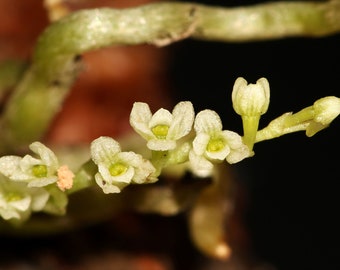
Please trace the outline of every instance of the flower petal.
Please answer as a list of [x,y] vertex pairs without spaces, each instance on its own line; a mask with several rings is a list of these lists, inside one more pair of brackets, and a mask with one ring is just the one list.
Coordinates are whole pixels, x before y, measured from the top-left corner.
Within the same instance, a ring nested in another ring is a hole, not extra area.
[[195,115],[194,110],[192,103],[188,101],[183,101],[185,102],[179,102],[174,108],[172,113],[173,119],[169,129],[168,136],[167,138],[177,140],[183,137],[189,133],[192,129],[192,127],[194,120]]
[[227,162],[231,164],[233,164],[239,162],[248,157],[252,156],[253,154],[246,145],[243,145],[243,146],[236,149],[233,149],[230,153],[226,158]]
[[98,165],[99,163],[103,163],[107,165],[108,166],[110,165],[114,156],[121,151],[121,149],[119,143],[113,139],[109,137],[102,136],[92,141],[91,146],[91,156],[94,162]]
[[38,154],[41,159],[42,163],[48,167],[49,167],[55,171],[56,171],[59,166],[57,157],[56,156],[53,152],[43,144],[39,142],[35,142],[31,144],[30,144],[29,148],[35,153]]
[[222,122],[219,116],[215,111],[209,110],[208,109],[202,111],[197,114],[194,125],[194,128],[197,133],[206,133],[211,135],[222,130]]
[[150,150],[159,151],[165,151],[172,150],[176,148],[176,142],[173,140],[172,140],[153,139],[147,142],[147,146]]
[[226,130],[225,130],[221,132],[221,136],[226,140],[229,146],[229,147],[233,149],[238,148],[244,145],[242,139],[242,137],[237,133],[232,131]]
[[173,119],[173,117],[171,113],[167,110],[162,108],[155,113],[153,115],[148,125],[149,129],[150,129],[157,125],[170,125]]
[[210,139],[210,137],[208,134],[204,133],[198,133],[193,141],[193,151],[198,155],[203,155],[205,152]]
[[211,175],[213,168],[213,164],[202,156],[200,156],[196,155],[193,151],[190,151],[189,155],[190,165],[191,168],[193,173],[198,176],[201,177],[207,177]]
[[35,158],[29,155],[25,155],[22,159],[21,157],[20,165],[20,169],[25,173],[31,178],[33,177],[32,172],[32,167],[35,165],[39,165],[43,163],[42,160]]
[[0,172],[5,176],[11,179],[15,179],[19,181],[23,181],[32,178],[32,176],[27,174],[20,169],[20,163],[22,159],[21,157],[15,156],[4,156],[0,158]]
[[30,187],[41,187],[46,186],[50,184],[55,183],[58,179],[58,177],[56,176],[50,176],[50,177],[32,178],[31,177],[30,181],[29,181],[27,186]]
[[33,211],[41,211],[44,207],[46,204],[48,200],[50,195],[49,194],[45,189],[41,188],[30,188],[30,193],[32,197],[32,202],[31,207]]
[[130,124],[136,132],[142,136],[143,138],[148,139],[153,137],[153,135],[150,129],[149,124],[150,121],[152,117],[152,114],[148,105],[148,104],[141,102],[135,102],[131,111],[130,116]]
[[102,177],[98,172],[95,176],[96,183],[100,186],[105,194],[114,193],[120,193],[122,188],[126,185],[120,185],[122,186],[116,185],[108,184]]
[[20,211],[22,212],[28,210],[30,206],[31,200],[31,198],[27,196],[23,198],[23,199],[11,202],[10,203],[11,207],[15,208],[15,209]]
[[148,160],[142,159],[141,158],[141,162],[140,162],[138,167],[135,168],[135,174],[133,178],[133,182],[139,184],[148,183],[152,183],[158,180],[157,178],[153,177],[152,176],[152,175],[156,170],[152,164]]

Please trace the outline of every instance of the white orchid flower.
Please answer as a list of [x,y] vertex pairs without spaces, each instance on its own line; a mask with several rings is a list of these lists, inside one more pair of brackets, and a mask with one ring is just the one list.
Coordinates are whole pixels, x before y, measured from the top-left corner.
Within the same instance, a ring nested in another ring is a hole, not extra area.
[[248,147],[244,144],[243,144],[241,136],[234,132],[226,130],[222,130],[222,123],[220,117],[215,111],[209,110],[205,110],[198,113],[195,120],[194,127],[197,135],[193,141],[193,148],[189,154],[189,158],[193,172],[199,176],[204,177],[209,176],[213,168],[213,162],[220,162],[225,159],[230,163],[237,163],[250,155]]
[[244,78],[240,77],[236,79],[233,88],[232,95],[232,99],[233,107],[237,114],[241,116],[243,124],[243,132],[244,130],[243,142],[247,145],[250,150],[252,150],[255,142],[261,115],[265,113],[268,109],[270,100],[270,89],[269,84],[266,78],[261,78],[257,80],[256,84],[248,84]]
[[145,159],[140,155],[133,152],[122,152],[119,143],[113,139],[108,137],[100,137],[91,143],[91,158],[98,167],[98,172],[95,176],[95,179],[98,185],[103,189],[104,193],[119,193],[123,188],[131,183],[135,183],[139,184],[146,183],[150,183],[158,180],[151,175],[156,171],[151,162]]
[[5,176],[14,181],[24,182],[28,183],[28,187],[41,187],[46,186],[57,181],[58,179],[57,175],[57,171],[59,166],[58,160],[54,153],[48,148],[40,142],[34,142],[28,147],[39,157],[34,157],[30,155],[27,155],[23,157],[15,156],[4,156],[0,158],[0,172]]
[[130,124],[138,134],[148,141],[147,146],[150,150],[163,151],[173,150],[176,146],[176,141],[188,134],[191,130],[194,119],[194,111],[192,103],[187,101],[177,103],[171,114],[169,111],[162,108],[152,115],[148,104],[140,102],[135,102],[130,115]]
[[11,220],[24,221],[29,218],[32,212],[41,211],[45,206],[47,202],[49,197],[49,193],[43,188],[28,188],[26,183],[16,182],[10,180],[5,177],[0,175],[0,215],[3,219],[7,220]]

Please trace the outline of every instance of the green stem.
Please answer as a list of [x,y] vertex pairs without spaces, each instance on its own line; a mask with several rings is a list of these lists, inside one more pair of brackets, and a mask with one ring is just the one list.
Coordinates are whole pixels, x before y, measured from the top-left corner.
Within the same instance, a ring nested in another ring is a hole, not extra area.
[[256,137],[256,142],[258,142],[275,138],[289,133],[306,130],[306,129],[315,116],[315,112],[313,106],[309,106],[294,114],[290,113],[286,113],[270,122],[268,126],[257,132]]
[[252,151],[255,141],[258,129],[260,117],[260,115],[256,116],[242,116],[243,129],[244,133],[243,140],[244,144],[248,146],[249,150]]
[[156,168],[156,172],[154,173],[154,177],[158,177],[161,173],[163,168],[167,165],[169,158],[169,152],[167,151],[152,151],[152,157],[151,161],[153,165]]
[[310,107],[307,107],[294,114],[293,114],[286,118],[285,123],[285,127],[287,128],[296,126],[308,121],[312,120],[315,116],[315,112],[313,106],[308,106]]
[[192,36],[199,39],[228,42],[246,42],[254,40],[265,40],[296,36],[311,36],[318,37],[337,33],[340,29],[340,1],[336,0],[334,1],[313,2],[311,1],[276,1],[245,7],[227,8],[223,8],[203,6],[198,6],[197,10],[199,22]]
[[73,185],[71,189],[67,191],[69,195],[75,192],[89,187],[94,185],[94,175],[98,172],[98,168],[97,167],[92,160],[89,160],[89,161],[82,165],[81,167],[75,175]]
[[19,60],[7,60],[5,61],[0,63],[0,100],[2,103],[2,99],[7,95],[8,90],[13,87],[15,86],[22,76],[23,73],[27,66],[27,65],[28,64],[23,61]]

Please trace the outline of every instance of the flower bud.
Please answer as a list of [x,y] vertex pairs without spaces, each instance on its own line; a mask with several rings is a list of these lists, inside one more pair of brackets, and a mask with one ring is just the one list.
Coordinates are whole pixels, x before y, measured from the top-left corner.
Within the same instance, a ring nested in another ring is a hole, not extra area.
[[261,78],[257,80],[256,84],[247,84],[247,82],[243,77],[238,77],[235,82],[232,93],[232,97],[233,107],[237,114],[244,116],[256,116],[264,114],[267,110],[269,105],[270,93],[269,83],[266,78]]
[[314,111],[314,117],[312,121],[311,120],[306,130],[306,135],[310,137],[314,135],[321,130],[322,130],[329,126],[329,125],[340,113],[340,98],[333,96],[329,96],[320,99],[315,102],[314,103],[312,107]]
[[320,123],[324,125],[327,125],[331,123],[340,113],[340,98],[338,98],[334,96],[329,96],[320,99],[316,101],[313,105],[314,111],[315,109],[315,114],[314,121]]

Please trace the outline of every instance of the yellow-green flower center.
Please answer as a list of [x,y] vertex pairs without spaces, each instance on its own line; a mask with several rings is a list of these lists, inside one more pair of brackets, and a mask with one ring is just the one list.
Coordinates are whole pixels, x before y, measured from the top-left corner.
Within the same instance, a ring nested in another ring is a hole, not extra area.
[[217,152],[221,150],[225,147],[225,144],[223,140],[221,139],[211,139],[208,144],[206,149],[207,149],[208,152]]
[[18,193],[10,192],[6,194],[5,198],[7,202],[11,202],[18,201],[22,199],[22,195],[21,197]]
[[166,139],[167,133],[168,135],[169,126],[167,125],[158,125],[152,128],[152,130],[153,134],[159,139]]
[[121,163],[114,163],[116,164],[112,164],[109,168],[109,171],[112,176],[117,176],[125,173],[127,170],[128,169],[127,166]]
[[44,177],[48,176],[47,175],[47,166],[45,165],[34,165],[32,168],[32,172],[34,176],[39,178]]

